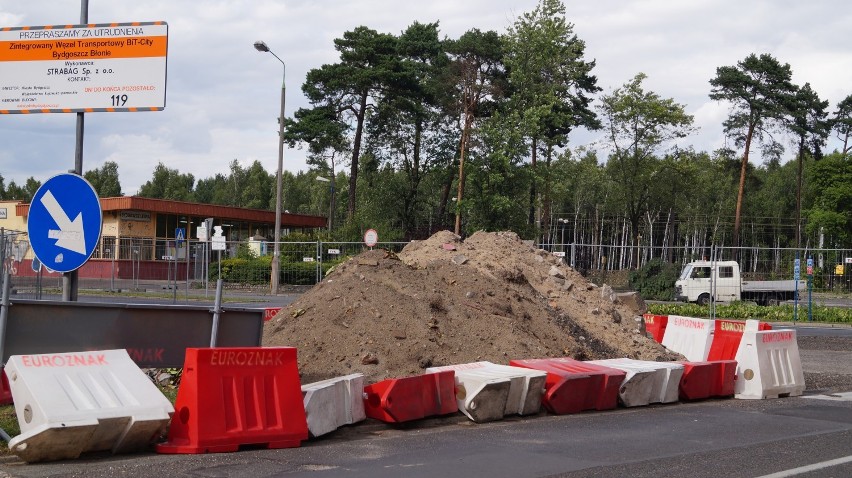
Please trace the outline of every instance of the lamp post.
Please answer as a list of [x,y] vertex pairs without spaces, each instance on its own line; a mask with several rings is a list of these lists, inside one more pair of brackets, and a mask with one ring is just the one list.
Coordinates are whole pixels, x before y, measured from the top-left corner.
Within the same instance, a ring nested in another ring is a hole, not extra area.
[[328,230],[330,234],[332,227],[332,219],[334,211],[334,197],[335,191],[334,182],[333,178],[331,179],[321,176],[317,176],[315,180],[323,182],[328,182],[330,187],[329,215],[328,216]]
[[275,227],[274,234],[273,255],[271,267],[271,294],[277,294],[279,282],[279,272],[281,215],[282,193],[282,172],[283,164],[285,97],[286,87],[286,64],[273,52],[269,48],[263,41],[255,41],[254,48],[260,52],[267,52],[273,55],[283,66],[281,94],[281,103],[279,121],[279,145],[278,163],[276,175]]

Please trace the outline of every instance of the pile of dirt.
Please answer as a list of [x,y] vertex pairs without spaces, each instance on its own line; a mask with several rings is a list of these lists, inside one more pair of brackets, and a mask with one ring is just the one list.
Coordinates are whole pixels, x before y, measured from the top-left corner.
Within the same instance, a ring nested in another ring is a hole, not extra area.
[[382,250],[367,251],[339,265],[320,283],[284,309],[264,326],[263,346],[297,346],[302,383],[358,372],[363,373],[369,382],[421,373],[427,367],[485,360],[505,364],[510,359],[570,356],[581,360],[624,357],[648,360],[677,360],[683,357],[669,352],[645,335],[643,319],[644,303],[637,295],[616,295],[609,286],[596,287],[549,252],[537,250],[511,232],[477,233],[464,240],[445,230],[424,241],[411,242],[398,255]]

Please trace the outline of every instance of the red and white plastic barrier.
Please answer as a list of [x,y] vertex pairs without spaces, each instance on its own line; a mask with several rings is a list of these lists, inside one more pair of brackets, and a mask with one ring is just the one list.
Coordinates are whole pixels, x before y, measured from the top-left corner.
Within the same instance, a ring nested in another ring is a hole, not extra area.
[[241,445],[262,445],[268,448],[286,448],[297,447],[309,437],[297,366],[296,349],[291,347],[237,347],[233,348],[187,348],[183,373],[175,404],[176,412],[171,422],[167,442],[157,445],[156,452],[170,454],[190,454],[237,451]]
[[452,370],[394,379],[390,379],[366,386],[364,390],[364,401],[366,416],[389,423],[400,423],[424,418],[428,416],[450,414],[458,410],[455,394],[455,385],[454,374]]
[[801,395],[806,387],[798,349],[796,331],[791,329],[782,329],[767,331],[745,331],[736,356],[738,364],[734,398],[745,399],[762,399]]
[[661,344],[670,350],[682,354],[690,361],[698,362],[707,360],[713,337],[715,324],[713,320],[671,315],[668,319],[668,323]]
[[12,356],[5,368],[14,402],[21,434],[11,439],[9,445],[11,452],[28,462],[35,462],[77,458],[83,452],[110,450],[114,453],[125,453],[145,449],[164,430],[174,409],[169,401],[131,359],[125,350],[115,350]]

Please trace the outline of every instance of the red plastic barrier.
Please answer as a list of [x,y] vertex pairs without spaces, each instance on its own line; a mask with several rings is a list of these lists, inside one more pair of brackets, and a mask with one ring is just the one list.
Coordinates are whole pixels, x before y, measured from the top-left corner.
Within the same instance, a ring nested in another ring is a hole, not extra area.
[[716,361],[692,362],[681,362],[684,366],[684,373],[681,379],[679,391],[680,398],[684,400],[698,400],[713,397],[728,397],[734,395],[737,363],[735,360],[714,360]]
[[301,441],[309,438],[297,366],[296,349],[291,347],[240,347],[236,348],[187,348],[182,378],[166,443],[157,445],[157,452],[170,454],[185,453],[236,452],[241,445],[263,445],[269,448],[299,447]]
[[684,372],[681,379],[679,387],[679,397],[683,400],[698,400],[710,397],[718,367],[709,362],[692,362],[684,361],[679,363],[684,364]]
[[663,338],[668,321],[668,316],[662,315],[646,314],[642,314],[645,322],[646,331],[651,334],[655,341],[659,343],[662,343]]
[[[728,360],[734,360],[745,328],[745,321],[716,319],[715,324],[714,337],[708,355],[707,361]],[[758,326],[758,331],[771,330],[771,325],[762,321]]]
[[735,391],[735,382],[737,374],[737,362],[734,360],[720,360],[711,362],[715,368],[713,384],[710,391],[710,397],[729,397],[734,395]]
[[745,328],[745,322],[743,321],[716,319],[713,340],[707,358],[708,361],[724,360],[732,360],[734,359]]
[[364,387],[365,399],[364,401],[366,416],[389,423],[400,423],[424,418],[428,416],[450,414],[458,411],[456,398],[455,383],[455,372],[450,370],[402,378],[386,380]]
[[11,391],[6,374],[4,369],[0,369],[0,405],[7,405],[13,403]]
[[547,372],[545,391],[542,400],[543,405],[553,414],[569,414],[591,409],[602,410],[615,409],[618,399],[618,390],[627,375],[624,371],[567,358],[511,360],[509,365],[539,370]]

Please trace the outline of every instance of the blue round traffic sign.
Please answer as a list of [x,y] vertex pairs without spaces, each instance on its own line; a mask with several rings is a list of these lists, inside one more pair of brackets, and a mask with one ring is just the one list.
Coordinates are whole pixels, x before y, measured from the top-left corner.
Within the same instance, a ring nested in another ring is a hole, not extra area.
[[99,241],[102,227],[102,212],[99,199],[92,185],[82,177],[74,174],[64,173],[50,178],[38,189],[31,202],[27,220],[27,227],[30,243],[37,258],[46,268],[63,273],[73,271],[80,267],[90,258]]

